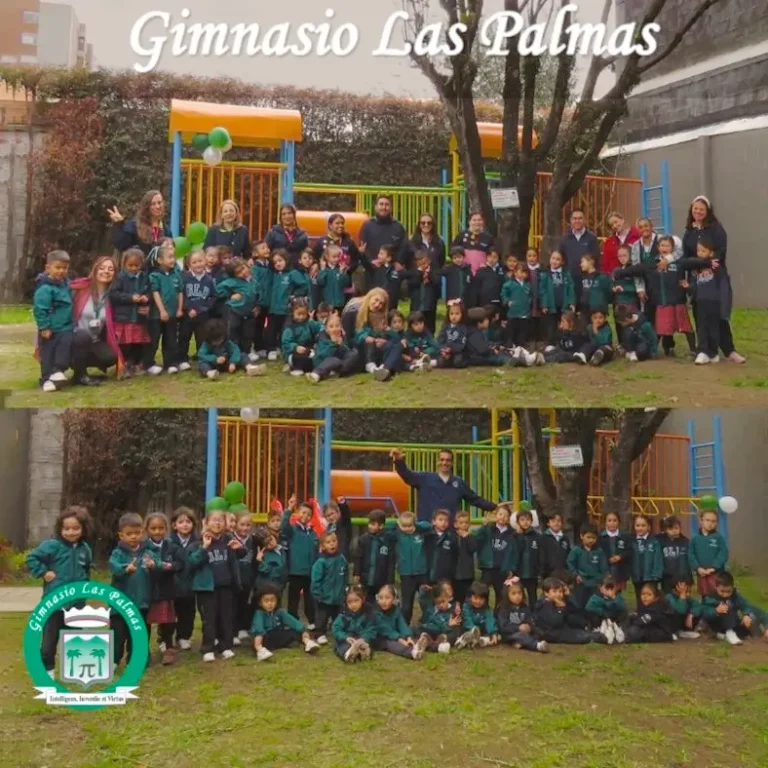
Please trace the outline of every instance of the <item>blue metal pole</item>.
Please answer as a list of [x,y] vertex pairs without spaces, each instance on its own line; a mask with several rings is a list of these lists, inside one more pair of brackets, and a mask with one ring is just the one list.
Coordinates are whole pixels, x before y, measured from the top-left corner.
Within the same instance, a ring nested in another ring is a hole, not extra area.
[[671,205],[670,196],[670,187],[669,164],[665,159],[661,164],[661,178],[662,194],[663,198],[662,203],[662,209],[663,225],[665,234],[670,234],[673,232],[672,225]]
[[[713,421],[713,452],[714,480],[718,499],[725,495],[725,475],[722,451],[722,433],[721,420],[719,416],[714,416]],[[719,514],[719,531],[726,541],[728,541],[728,516],[721,511]]]
[[319,500],[321,504],[325,504],[330,500],[331,488],[332,447],[333,432],[332,427],[332,410],[329,406],[324,409],[324,436],[322,448],[323,459],[322,463],[323,483],[323,496]]
[[648,186],[648,175],[646,163],[640,165],[641,189],[641,215],[644,217],[649,217],[646,193],[646,189]]
[[171,195],[171,230],[174,237],[180,236],[181,230],[181,168],[182,146],[181,133],[177,131],[174,135],[172,154],[172,172]]
[[217,408],[209,408],[207,411],[207,442],[206,465],[206,500],[217,495],[218,432]]
[[[696,456],[694,440],[695,438],[695,428],[693,419],[687,422],[687,433],[689,441],[689,484],[691,497],[697,496],[696,487]],[[695,516],[690,518],[690,529],[689,533],[691,536],[696,533],[697,528]]]

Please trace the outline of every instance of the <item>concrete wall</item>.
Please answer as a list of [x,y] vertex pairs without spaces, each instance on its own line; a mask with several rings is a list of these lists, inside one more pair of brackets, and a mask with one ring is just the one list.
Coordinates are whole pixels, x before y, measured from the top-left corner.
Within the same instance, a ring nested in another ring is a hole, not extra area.
[[739,502],[739,510],[728,518],[729,538],[732,561],[748,566],[758,572],[768,573],[768,561],[765,556],[768,539],[768,513],[765,509],[765,502],[768,497],[768,459],[765,452],[765,447],[768,441],[768,410],[738,409],[727,409],[720,411],[701,409],[680,409],[672,412],[662,427],[664,432],[686,434],[689,419],[694,422],[696,443],[705,442],[712,440],[713,416],[719,415],[721,419],[726,493],[735,497]]
[[29,437],[31,428],[29,411],[22,410],[14,411],[0,411],[0,490],[0,536],[9,540],[16,548],[23,548],[26,543],[26,532]]
[[55,520],[62,507],[64,485],[65,451],[65,431],[60,410],[49,409],[31,412],[31,431],[29,447],[28,476],[29,480],[27,528],[26,534],[28,546],[34,546],[42,540],[51,536]]
[[670,196],[674,233],[682,234],[690,201],[699,193],[708,196],[728,234],[728,264],[734,290],[735,306],[765,308],[765,277],[762,260],[765,245],[761,226],[765,213],[765,193],[768,168],[768,129],[763,129],[702,138],[689,142],[652,150],[640,151],[624,158],[620,164],[619,175],[638,178],[643,162],[647,165],[651,185],[660,183],[661,160],[668,160],[670,167]]

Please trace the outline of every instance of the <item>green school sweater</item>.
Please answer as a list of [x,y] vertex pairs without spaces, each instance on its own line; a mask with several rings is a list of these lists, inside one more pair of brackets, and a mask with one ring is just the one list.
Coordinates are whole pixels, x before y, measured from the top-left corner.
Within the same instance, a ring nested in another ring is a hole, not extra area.
[[[156,555],[144,545],[140,545],[137,550],[130,550],[120,543],[111,553],[109,560],[109,569],[112,575],[111,584],[129,597],[137,606],[141,610],[148,609],[151,596],[151,578],[149,569],[142,563],[146,554],[154,561],[156,567],[160,564]],[[137,569],[131,573],[126,573],[126,568],[132,563],[135,558]]]
[[397,526],[396,521],[390,519],[385,526],[384,533],[385,537],[390,544],[395,546],[398,573],[402,576],[422,575],[427,573],[427,561],[425,545],[425,535],[432,531],[432,524],[425,521],[416,521],[414,533],[404,533]]
[[241,351],[237,345],[231,341],[226,341],[224,345],[217,347],[211,346],[208,342],[204,342],[201,346],[198,352],[198,361],[216,368],[218,357],[223,356],[226,358],[226,363],[238,365],[241,361],[242,357]]
[[[226,305],[236,314],[244,317],[252,314],[255,307],[259,305],[260,297],[258,293],[258,284],[254,278],[246,280],[234,277],[229,277],[216,284],[216,296],[226,299]],[[233,299],[232,295],[239,295],[240,299]]]
[[333,268],[326,268],[319,271],[317,278],[317,283],[321,290],[322,300],[335,308],[340,308],[344,306],[345,302],[345,289],[351,285],[351,279],[348,272],[343,272],[338,266]]
[[92,552],[88,544],[82,541],[71,544],[60,538],[53,538],[44,541],[27,554],[25,561],[27,568],[32,575],[41,579],[46,572],[53,571],[57,576],[50,582],[43,582],[43,595],[62,585],[70,583],[89,580],[92,560]]
[[287,360],[290,355],[294,354],[298,346],[303,346],[309,349],[314,347],[318,335],[323,329],[323,324],[309,319],[304,322],[300,323],[291,322],[284,327],[281,338],[281,348],[284,359]]
[[278,609],[271,613],[268,613],[259,607],[254,614],[250,633],[252,637],[257,637],[262,636],[272,631],[287,629],[300,633],[306,632],[305,627],[302,622],[295,618],[287,611],[283,609]]
[[46,277],[35,291],[33,301],[33,315],[37,325],[38,331],[49,330],[54,334],[72,331],[74,326],[71,293],[66,280],[54,281]]
[[575,546],[568,555],[567,562],[568,570],[575,576],[580,576],[584,585],[588,587],[596,587],[602,578],[608,570],[608,564],[604,551],[596,544],[592,550],[587,550],[579,545]]
[[311,527],[304,527],[298,524],[293,526],[290,522],[291,510],[285,510],[281,522],[281,536],[288,544],[288,576],[310,576],[313,565],[318,555],[319,539]]
[[318,602],[329,605],[342,606],[348,582],[348,566],[346,558],[341,553],[332,556],[321,554],[311,567],[311,595]]
[[505,281],[502,288],[501,297],[502,304],[507,308],[507,317],[510,319],[517,319],[530,317],[532,310],[533,297],[530,282],[526,281],[521,282],[516,279],[510,279]]
[[[157,269],[150,273],[149,278],[151,291],[159,293],[166,311],[171,318],[175,317],[179,304],[180,297],[183,289],[182,275],[177,269],[173,269],[169,272]],[[153,298],[150,302],[150,319],[159,319],[160,313]]]
[[396,604],[387,611],[383,611],[380,607],[376,609],[375,616],[378,636],[391,640],[397,640],[401,638],[408,638],[412,636],[413,632],[406,622],[399,607]]
[[700,531],[691,538],[689,550],[689,561],[694,572],[699,568],[713,568],[717,570],[724,570],[729,558],[727,544],[723,536],[717,532],[706,535]]

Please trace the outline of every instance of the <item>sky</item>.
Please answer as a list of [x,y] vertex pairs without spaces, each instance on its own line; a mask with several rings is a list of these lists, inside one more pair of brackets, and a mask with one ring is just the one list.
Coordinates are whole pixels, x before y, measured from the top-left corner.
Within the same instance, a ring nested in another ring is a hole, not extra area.
[[[408,58],[375,57],[371,54],[378,46],[388,16],[403,7],[402,0],[284,0],[278,3],[261,0],[130,0],[62,0],[73,7],[79,21],[87,26],[86,39],[92,44],[96,65],[109,68],[129,68],[145,61],[131,49],[131,29],[142,15],[151,11],[165,11],[171,14],[171,25],[182,22],[181,11],[187,7],[191,13],[186,23],[224,23],[229,25],[258,23],[263,31],[274,24],[289,22],[295,27],[304,22],[323,23],[328,7],[336,11],[331,23],[333,29],[348,21],[358,27],[360,38],[355,50],[346,57],[311,54],[305,57],[223,56],[173,57],[168,42],[157,69],[183,74],[232,77],[260,84],[336,89],[361,94],[390,94],[402,97],[431,98],[435,96],[432,86]],[[579,7],[577,21],[598,23],[603,0],[573,0]],[[161,23],[156,21],[146,27],[143,39],[164,34]],[[485,0],[486,14],[503,9],[503,0]],[[442,13],[437,11],[436,19],[442,18]]]

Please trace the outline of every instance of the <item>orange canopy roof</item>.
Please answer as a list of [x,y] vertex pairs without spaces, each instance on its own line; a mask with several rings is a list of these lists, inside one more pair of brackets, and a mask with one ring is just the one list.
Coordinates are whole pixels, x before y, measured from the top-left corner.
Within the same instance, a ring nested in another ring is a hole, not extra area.
[[[487,158],[500,158],[502,146],[502,137],[503,131],[501,123],[496,123],[478,122],[478,128],[481,144],[482,157]],[[456,135],[452,135],[450,141],[450,147],[451,151],[455,151],[457,147]],[[537,135],[534,130],[532,137],[532,144],[535,148],[538,143]],[[518,143],[522,144],[522,126],[518,130]]]
[[169,119],[169,141],[173,141],[175,132],[181,132],[183,141],[188,144],[195,134],[208,132],[219,125],[229,131],[234,147],[279,147],[282,140],[300,142],[302,138],[302,118],[299,111],[193,101],[174,100],[171,101]]

